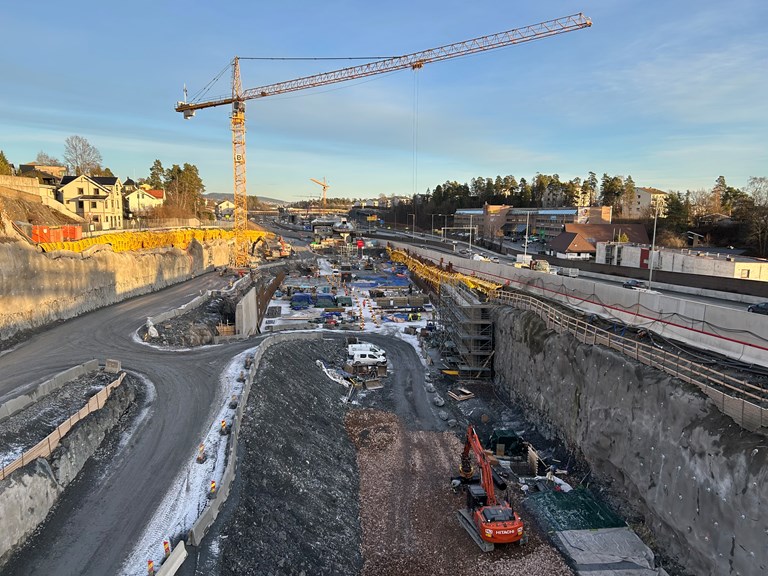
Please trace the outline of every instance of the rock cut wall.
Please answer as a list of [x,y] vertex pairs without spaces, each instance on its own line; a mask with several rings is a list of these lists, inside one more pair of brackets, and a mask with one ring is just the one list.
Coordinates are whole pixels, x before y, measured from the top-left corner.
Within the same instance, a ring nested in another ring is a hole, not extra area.
[[127,381],[113,390],[102,409],[93,412],[77,423],[64,438],[48,459],[39,458],[12,473],[0,483],[0,569],[16,548],[26,540],[45,519],[66,487],[71,483],[102,442],[104,438],[134,401],[136,392],[134,386]]
[[617,496],[635,508],[654,535],[657,546],[692,574],[768,574],[768,443],[764,435],[748,432],[718,411],[708,398],[693,387],[603,347],[583,345],[569,335],[550,332],[536,314],[502,306],[494,311],[496,351],[494,368],[497,384],[508,397],[528,408],[529,416],[541,429],[581,452],[595,475]]
[[135,296],[151,292],[185,280],[210,268],[228,264],[229,250],[225,241],[217,241],[205,246],[193,241],[186,250],[175,248],[161,249],[142,252],[113,252],[110,246],[95,246],[82,253],[63,251],[51,253],[42,253],[26,243],[15,241],[2,242],[0,237],[0,340],[7,339],[20,332],[31,330],[56,321],[71,318],[86,312]]

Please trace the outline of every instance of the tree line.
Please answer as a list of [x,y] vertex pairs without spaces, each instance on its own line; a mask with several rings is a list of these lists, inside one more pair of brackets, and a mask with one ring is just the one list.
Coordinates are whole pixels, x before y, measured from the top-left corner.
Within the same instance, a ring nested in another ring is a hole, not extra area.
[[[636,186],[631,175],[626,176],[603,174],[599,180],[595,172],[589,172],[584,179],[561,180],[558,174],[537,174],[530,180],[513,176],[479,177],[471,179],[469,183],[447,181],[390,209],[387,218],[390,224],[403,227],[414,223],[419,228],[428,229],[438,216],[451,215],[460,209],[478,209],[486,205],[505,205],[517,208],[541,208],[545,206],[611,206],[615,221],[627,221],[624,209],[636,196]],[[684,245],[687,232],[697,231],[715,243],[722,245],[736,245],[748,248],[755,256],[768,257],[768,177],[751,177],[743,190],[727,184],[725,177],[719,176],[711,189],[688,190],[684,192],[670,191],[666,193],[666,208],[657,221],[662,245]],[[651,233],[654,222],[653,208],[649,207],[641,218]],[[719,214],[727,218],[728,226],[714,226],[712,216]]]

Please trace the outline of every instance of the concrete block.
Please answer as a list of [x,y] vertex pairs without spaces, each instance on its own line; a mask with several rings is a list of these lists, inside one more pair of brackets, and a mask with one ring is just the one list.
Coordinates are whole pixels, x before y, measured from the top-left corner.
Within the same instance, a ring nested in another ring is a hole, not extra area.
[[105,372],[115,374],[121,372],[121,361],[112,359],[107,359],[105,362]]
[[156,572],[156,576],[171,576],[175,575],[188,555],[184,541],[182,540],[175,547],[168,558],[163,563],[159,570]]

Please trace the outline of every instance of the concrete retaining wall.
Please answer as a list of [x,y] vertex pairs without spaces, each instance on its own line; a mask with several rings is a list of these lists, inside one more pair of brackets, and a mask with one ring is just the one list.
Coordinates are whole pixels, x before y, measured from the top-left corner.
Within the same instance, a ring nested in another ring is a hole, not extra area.
[[262,342],[255,351],[250,370],[247,372],[242,394],[232,425],[228,450],[227,464],[216,495],[205,509],[189,532],[187,543],[193,546],[198,546],[210,527],[218,516],[220,508],[226,500],[236,473],[237,451],[237,445],[243,413],[246,407],[249,394],[261,359],[268,348],[277,344],[293,340],[320,340],[323,334],[319,333],[302,333],[278,334],[270,337]]
[[134,400],[135,390],[130,384],[124,384],[115,388],[102,409],[92,413],[76,424],[53,452],[49,460],[39,459],[12,473],[0,485],[0,567],[6,562],[16,546],[21,545],[46,517],[67,485],[72,481],[99,446],[108,432]]
[[236,307],[236,333],[244,338],[258,331],[258,305],[257,300],[258,292],[255,286],[248,291],[238,303]]
[[496,352],[494,368],[497,384],[503,394],[527,407],[527,416],[538,423],[543,430],[581,452],[591,466],[592,476],[610,487],[610,492],[633,506],[653,532],[657,546],[694,574],[768,574],[768,548],[765,544],[768,527],[768,452],[764,436],[745,431],[721,413],[695,386],[684,384],[609,349],[581,344],[569,335],[553,333],[536,314],[501,306],[494,311]]
[[18,396],[0,405],[0,421],[2,421],[35,402],[36,402],[51,392],[58,389],[66,383],[86,373],[97,369],[99,365],[97,360],[92,360],[83,364],[71,368],[38,385],[32,392]]
[[0,339],[6,339],[20,332],[33,329],[61,319],[65,319],[142,294],[148,293],[188,279],[215,266],[227,265],[230,249],[225,241],[217,241],[203,247],[194,240],[186,251],[175,248],[161,249],[137,253],[122,252],[117,254],[108,246],[96,246],[82,253],[63,251],[51,253],[42,253],[22,242],[0,243],[0,292],[3,296],[3,305],[0,309]]
[[[749,363],[768,366],[768,325],[763,316],[740,310],[684,300],[665,294],[628,290],[616,285],[602,283],[579,277],[573,278],[515,268],[509,265],[470,260],[426,249],[411,249],[411,252],[445,264],[451,262],[456,271],[479,276],[537,296],[542,296],[568,306],[634,326],[646,328],[663,336]],[[659,290],[663,290],[663,285],[654,284]]]

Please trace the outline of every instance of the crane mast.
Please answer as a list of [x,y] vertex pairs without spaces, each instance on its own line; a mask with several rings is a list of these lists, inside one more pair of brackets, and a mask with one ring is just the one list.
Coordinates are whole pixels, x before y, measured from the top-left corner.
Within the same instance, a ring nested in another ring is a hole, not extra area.
[[233,147],[234,181],[234,217],[236,238],[235,266],[246,266],[248,257],[247,248],[243,233],[247,227],[247,209],[245,135],[245,101],[297,91],[410,68],[419,69],[426,64],[469,55],[570,32],[591,26],[591,20],[579,13],[568,16],[498,33],[392,58],[379,60],[363,65],[350,67],[250,89],[242,90],[238,56],[233,59],[232,89],[231,96],[196,102],[177,102],[175,110],[183,114],[185,119],[192,118],[197,110],[232,104],[231,124]]

